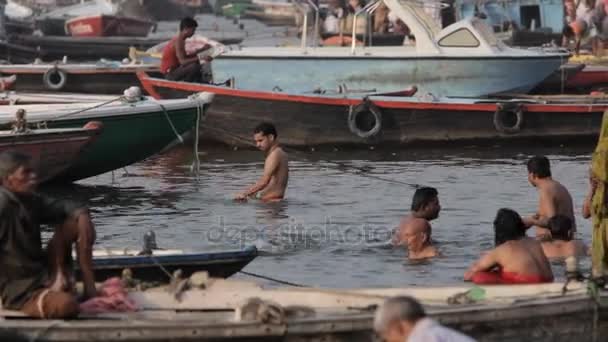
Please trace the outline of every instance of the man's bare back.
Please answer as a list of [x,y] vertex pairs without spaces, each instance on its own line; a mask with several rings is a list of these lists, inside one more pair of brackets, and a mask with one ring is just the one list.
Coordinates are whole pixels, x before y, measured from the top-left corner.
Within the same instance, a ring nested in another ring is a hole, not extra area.
[[548,228],[548,220],[552,217],[558,215],[566,216],[572,220],[573,231],[576,231],[576,226],[573,205],[573,201],[571,196],[567,189],[560,183],[552,179],[541,182],[538,186],[539,198],[537,215],[535,219],[525,223],[535,225],[537,229],[537,235],[544,235],[549,233]]
[[265,163],[265,173],[267,169],[271,170],[271,179],[267,186],[262,190],[261,199],[264,201],[271,201],[283,199],[287,188],[289,176],[288,159],[287,153],[279,146],[278,146],[272,150],[267,157]]
[[496,266],[500,267],[502,273],[505,273],[520,276],[531,276],[538,277],[542,279],[553,279],[553,274],[548,260],[544,254],[540,243],[534,239],[526,237],[517,240],[507,241],[481,257],[479,261],[471,267],[469,271],[465,274],[465,280],[470,280],[474,273],[479,272],[489,271]]
[[550,259],[557,258],[564,258],[572,256],[579,257],[586,256],[588,253],[588,248],[583,241],[579,240],[564,241],[562,240],[553,240],[551,241],[546,241],[542,242],[542,246],[545,256]]

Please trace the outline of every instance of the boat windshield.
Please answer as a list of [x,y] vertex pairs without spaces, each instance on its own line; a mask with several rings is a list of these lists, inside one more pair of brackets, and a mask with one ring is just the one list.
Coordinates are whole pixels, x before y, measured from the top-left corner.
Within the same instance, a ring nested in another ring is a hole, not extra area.
[[498,40],[493,32],[493,30],[484,22],[480,20],[473,19],[471,23],[475,30],[478,32],[482,39],[486,41],[488,45],[493,46],[495,46],[494,47],[498,45]]
[[[430,16],[429,11],[434,11],[436,6],[438,6],[435,1],[430,1],[429,4],[424,3],[421,1],[403,0],[399,0],[399,4],[406,10],[410,10],[414,16],[416,16],[420,23],[420,25],[424,26],[427,31],[435,37],[441,30],[440,26],[439,26],[437,21]],[[406,21],[406,25],[408,24]]]

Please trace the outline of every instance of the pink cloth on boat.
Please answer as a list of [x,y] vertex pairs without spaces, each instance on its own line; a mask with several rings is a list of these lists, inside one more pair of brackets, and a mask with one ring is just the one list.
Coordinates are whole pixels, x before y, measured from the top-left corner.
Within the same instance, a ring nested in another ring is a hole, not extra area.
[[80,312],[89,314],[119,312],[130,312],[135,311],[138,309],[135,302],[127,296],[128,294],[120,278],[115,277],[107,280],[102,284],[101,288],[98,292],[98,296],[90,299],[80,304]]

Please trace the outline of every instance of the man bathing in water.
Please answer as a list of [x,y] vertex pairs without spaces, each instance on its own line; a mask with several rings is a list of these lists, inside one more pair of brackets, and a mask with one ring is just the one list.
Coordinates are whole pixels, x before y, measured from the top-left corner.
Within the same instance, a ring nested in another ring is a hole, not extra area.
[[424,187],[416,190],[412,200],[411,213],[402,220],[398,229],[395,233],[392,240],[393,244],[397,246],[404,245],[408,248],[408,257],[411,259],[420,259],[434,257],[438,255],[437,249],[432,245],[431,234],[432,231],[430,222],[438,217],[441,208],[439,202],[437,190],[434,188]]
[[495,239],[495,248],[485,254],[475,263],[469,269],[464,276],[464,281],[472,281],[477,284],[528,284],[550,282],[554,281],[550,264],[542,249],[540,242],[525,235],[525,226],[520,216],[515,211],[508,209],[500,209],[494,221]]
[[[31,317],[53,319],[72,318],[78,315],[79,307],[73,291],[70,272],[72,247],[75,244],[84,287],[84,299],[94,297],[96,293],[92,263],[92,247],[95,237],[95,230],[87,209],[66,201],[55,200],[34,192],[37,181],[36,175],[31,166],[29,157],[16,152],[5,152],[0,154],[0,247],[2,254],[0,261],[0,293],[2,300],[2,305],[5,309],[20,310]],[[45,251],[42,247],[40,223],[56,225],[54,234]]]
[[573,240],[574,234],[572,223],[570,219],[562,215],[553,216],[549,221],[549,225],[551,236],[551,240],[541,242],[545,256],[550,259],[560,259],[564,261],[568,278],[579,278],[581,274],[579,270],[579,258],[587,255],[588,251],[588,247],[580,240]]
[[254,129],[254,140],[258,149],[264,152],[266,156],[263,175],[255,184],[245,191],[236,196],[235,200],[242,201],[259,193],[259,198],[263,201],[278,201],[284,198],[285,193],[288,183],[289,174],[288,165],[288,156],[279,145],[277,133],[273,124],[269,123],[262,123]]
[[528,174],[528,179],[531,185],[537,188],[539,195],[538,211],[537,214],[523,219],[526,228],[536,226],[536,234],[537,238],[541,238],[550,237],[549,224],[549,219],[555,216],[560,215],[567,217],[571,220],[573,232],[576,232],[576,225],[575,221],[572,197],[566,188],[561,184],[553,179],[551,173],[549,160],[544,156],[535,156],[529,160],[527,164]]

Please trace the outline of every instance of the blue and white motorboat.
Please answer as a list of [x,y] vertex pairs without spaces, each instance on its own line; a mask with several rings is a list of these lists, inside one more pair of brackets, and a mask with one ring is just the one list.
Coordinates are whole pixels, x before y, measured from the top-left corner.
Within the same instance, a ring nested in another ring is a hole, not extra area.
[[[455,23],[441,30],[435,21],[414,1],[400,0],[378,0],[370,3],[354,17],[355,22],[362,15],[371,16],[382,1],[391,12],[408,26],[416,41],[405,40],[403,46],[360,46],[356,44],[355,32],[352,33],[352,45],[347,47],[318,47],[314,38],[312,44],[306,40],[307,33],[303,34],[301,47],[260,47],[234,48],[225,52],[213,61],[213,75],[218,80],[235,78],[239,89],[284,91],[294,93],[310,91],[314,89],[335,89],[340,87],[377,92],[390,92],[408,88],[415,84],[420,92],[431,93],[438,96],[476,97],[503,92],[527,92],[546,78],[568,60],[569,53],[560,50],[522,49],[509,47],[497,39],[492,30],[484,21],[478,18],[468,18]],[[303,21],[306,28],[308,18]]]

